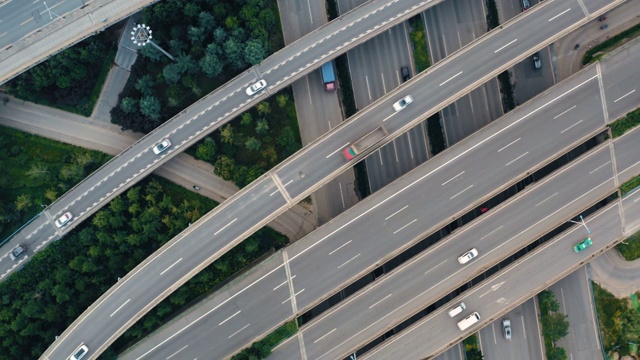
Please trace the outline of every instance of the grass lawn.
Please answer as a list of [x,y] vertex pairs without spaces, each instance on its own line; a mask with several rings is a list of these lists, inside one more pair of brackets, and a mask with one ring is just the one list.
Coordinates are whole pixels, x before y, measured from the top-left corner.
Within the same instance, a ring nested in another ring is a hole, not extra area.
[[612,134],[614,138],[618,137],[622,135],[626,132],[634,128],[640,124],[640,109],[635,110],[628,113],[622,118],[613,122],[610,126]]
[[424,25],[420,16],[415,16],[409,20],[410,25],[412,30],[411,29],[410,37],[412,45],[415,64],[417,73],[420,73],[425,70],[430,66],[430,61]]
[[632,261],[640,258],[640,233],[635,233],[626,239],[622,242],[616,245],[616,248],[620,253],[624,259],[628,261]]
[[607,291],[594,283],[593,285],[595,298],[596,308],[598,315],[603,342],[604,349],[608,353],[614,349],[624,356],[629,353],[628,341],[636,340],[639,334],[626,334],[620,325],[620,320],[621,316],[632,304],[629,298],[621,299],[617,298]]

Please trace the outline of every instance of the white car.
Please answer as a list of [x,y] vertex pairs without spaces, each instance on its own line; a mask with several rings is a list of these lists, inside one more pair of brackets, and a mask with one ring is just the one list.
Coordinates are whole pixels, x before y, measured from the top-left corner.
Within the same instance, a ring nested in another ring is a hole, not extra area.
[[267,84],[265,80],[259,80],[259,81],[253,84],[246,89],[246,95],[251,96],[262,90],[266,87]]
[[471,260],[478,256],[478,252],[476,248],[473,248],[465,253],[459,257],[458,258],[459,263],[461,264],[465,264]]
[[68,212],[64,214],[59,218],[55,221],[55,225],[59,228],[61,228],[67,224],[73,217],[72,213],[70,212]]
[[81,360],[88,352],[88,347],[82,343],[73,353],[73,354],[69,356],[68,360]]
[[511,325],[510,320],[508,319],[504,319],[502,320],[503,334],[505,338],[505,339],[510,341],[512,336]]
[[413,102],[413,97],[410,95],[405,96],[405,97],[393,104],[393,108],[397,111],[403,110],[405,108],[410,104]]
[[153,152],[157,155],[161,153],[167,149],[171,146],[171,143],[169,139],[167,138],[165,138],[159,143],[155,146],[153,148]]

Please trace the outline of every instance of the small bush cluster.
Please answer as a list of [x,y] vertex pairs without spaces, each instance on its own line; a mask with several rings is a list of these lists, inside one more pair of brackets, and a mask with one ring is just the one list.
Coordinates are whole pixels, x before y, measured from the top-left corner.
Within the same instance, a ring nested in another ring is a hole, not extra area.
[[614,138],[618,137],[622,135],[628,131],[640,125],[640,108],[635,110],[628,113],[622,118],[617,120],[609,125],[610,129],[611,127],[612,134]]

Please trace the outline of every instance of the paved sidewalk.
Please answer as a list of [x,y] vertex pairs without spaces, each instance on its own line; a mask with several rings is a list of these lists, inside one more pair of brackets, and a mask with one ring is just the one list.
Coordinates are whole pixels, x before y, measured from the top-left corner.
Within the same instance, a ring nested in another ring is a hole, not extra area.
[[626,261],[614,247],[590,262],[592,279],[601,286],[618,298],[623,298],[628,297],[633,293],[640,291],[640,259],[632,261]]
[[[121,132],[118,126],[100,121],[95,121],[78,115],[12,98],[5,106],[0,105],[0,125],[13,128],[59,141],[87,148],[101,151],[113,155],[117,155],[144,135],[129,131]],[[213,165],[197,160],[190,156],[183,153],[174,158],[154,172],[158,175],[164,177],[192,191],[192,186],[196,184],[201,187],[200,193],[221,203],[239,190],[233,183],[225,181],[213,174]],[[315,229],[316,225],[313,214],[299,204],[270,223],[269,226],[285,235],[292,240],[297,240]]]

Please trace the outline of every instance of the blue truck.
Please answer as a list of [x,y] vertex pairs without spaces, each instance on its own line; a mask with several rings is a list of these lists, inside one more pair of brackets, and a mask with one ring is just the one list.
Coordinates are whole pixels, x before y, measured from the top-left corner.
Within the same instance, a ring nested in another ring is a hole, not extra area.
[[336,88],[335,84],[336,80],[335,75],[333,64],[333,61],[329,61],[329,62],[324,64],[321,68],[323,84],[325,85],[325,90],[328,92],[334,91]]

